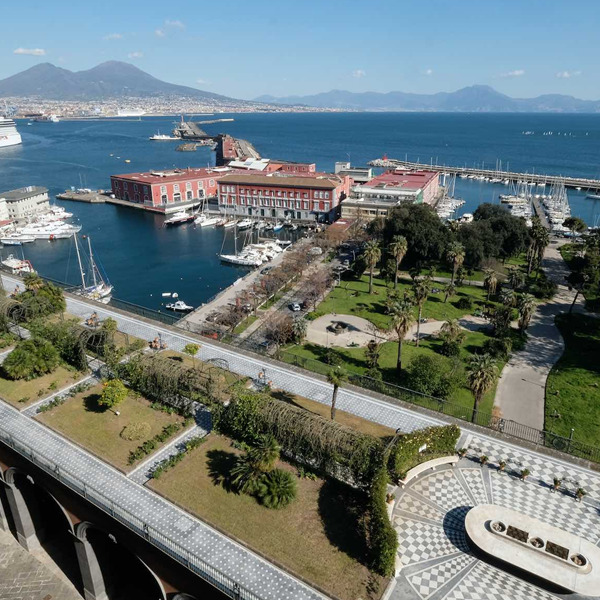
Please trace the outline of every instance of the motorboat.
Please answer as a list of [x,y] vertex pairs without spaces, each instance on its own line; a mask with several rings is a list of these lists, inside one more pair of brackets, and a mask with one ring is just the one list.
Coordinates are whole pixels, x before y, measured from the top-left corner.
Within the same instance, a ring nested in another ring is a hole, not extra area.
[[237,223],[237,221],[235,220],[228,220],[230,221],[226,221],[223,225],[224,228],[229,228],[234,227]]
[[181,300],[177,300],[176,302],[167,304],[166,307],[169,311],[170,310],[177,312],[188,312],[194,310],[194,307],[187,304]]
[[280,223],[278,223],[273,226],[273,230],[274,232],[278,232],[282,230],[284,226],[284,224]]
[[149,137],[149,140],[154,141],[166,141],[179,140],[180,138],[178,137],[170,136],[167,134],[162,134],[158,131],[157,133]]
[[1,264],[10,270],[12,274],[19,274],[36,273],[30,261],[14,257],[11,253],[6,259],[2,260]]
[[249,219],[243,219],[237,223],[237,226],[238,230],[248,229],[249,228],[253,226],[253,221]]
[[189,222],[194,221],[196,217],[194,214],[188,213],[185,211],[178,211],[164,221],[164,226],[171,226],[178,225]]
[[22,235],[24,234],[11,233],[13,234],[8,234],[3,237],[0,237],[0,242],[5,246],[20,246],[25,243],[31,243],[35,241],[35,238],[32,236]]

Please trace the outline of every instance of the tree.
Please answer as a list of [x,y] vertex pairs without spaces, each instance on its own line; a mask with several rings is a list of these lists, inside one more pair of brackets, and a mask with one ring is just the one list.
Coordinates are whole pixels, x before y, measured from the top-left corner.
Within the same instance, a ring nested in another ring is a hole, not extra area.
[[519,296],[517,303],[517,306],[519,314],[519,328],[522,333],[528,328],[535,305],[535,297],[526,293]]
[[412,287],[412,291],[415,303],[418,308],[417,331],[416,345],[419,346],[420,338],[420,327],[421,323],[423,306],[427,299],[431,288],[431,280],[428,276],[422,279],[415,280]]
[[447,303],[448,298],[454,296],[456,293],[456,286],[452,283],[448,283],[444,288],[444,303]]
[[549,243],[550,239],[550,235],[548,229],[544,227],[539,217],[535,216],[532,219],[532,224],[529,233],[530,240],[527,252],[527,274],[530,275],[534,267],[538,269],[538,273],[545,250]]
[[195,360],[195,358],[200,348],[200,345],[195,343],[189,343],[184,346],[183,351],[185,354],[189,355],[192,359],[194,368],[196,367]]
[[109,317],[102,321],[101,329],[105,334],[113,335],[117,332],[118,328],[118,324],[116,320],[110,317]]
[[411,389],[421,393],[445,399],[450,395],[454,388],[456,378],[453,378],[447,365],[447,360],[435,355],[425,355],[421,354],[413,358],[410,362],[406,370],[406,385]]
[[259,467],[254,458],[248,453],[238,457],[235,464],[230,473],[232,483],[241,493],[252,494],[258,490],[264,474]]
[[490,319],[494,329],[494,335],[497,337],[504,337],[508,335],[512,318],[513,310],[512,306],[496,306],[491,312]]
[[490,296],[495,294],[496,292],[498,281],[496,272],[492,269],[485,269],[484,287],[487,291],[487,300],[489,303]]
[[587,230],[587,225],[584,220],[578,217],[571,216],[566,219],[563,223],[563,227],[568,228],[571,232],[571,237],[574,238],[576,233],[581,233]]
[[288,471],[281,469],[275,469],[263,478],[260,483],[257,491],[257,495],[264,506],[268,508],[279,509],[283,508],[292,502],[295,498],[297,494],[297,485],[295,477]]
[[277,347],[277,351],[279,351],[280,346],[286,344],[292,339],[293,331],[293,320],[291,316],[287,315],[279,315],[269,320],[265,325],[266,337],[275,343]]
[[371,339],[367,344],[365,351],[365,358],[367,366],[370,370],[379,369],[379,362],[381,351],[381,343],[375,339]]
[[109,408],[113,408],[123,401],[127,396],[128,390],[124,384],[120,379],[112,379],[104,382],[101,396],[97,403],[100,405]]
[[363,254],[369,269],[369,294],[372,294],[373,290],[373,272],[376,265],[381,258],[381,250],[377,242],[371,239],[366,245]]
[[390,327],[396,334],[398,342],[397,367],[397,372],[401,374],[402,368],[402,345],[405,337],[415,320],[413,312],[413,306],[409,301],[405,300],[404,301],[400,301],[393,305],[390,310],[391,319],[391,323]]
[[307,328],[308,324],[305,318],[301,317],[297,317],[293,319],[292,326],[292,335],[294,342],[299,344],[303,341],[305,337],[307,332]]
[[327,374],[327,380],[333,387],[332,399],[331,404],[331,420],[335,420],[336,408],[337,397],[339,389],[347,377],[346,373],[340,368],[339,367],[330,370]]
[[507,307],[514,307],[516,300],[516,295],[513,289],[502,289],[500,296],[500,300],[503,305]]
[[446,256],[447,260],[451,263],[453,271],[452,272],[451,284],[454,284],[455,279],[457,270],[462,264],[464,260],[465,256],[465,250],[463,245],[459,242],[452,242],[448,247],[446,252]]
[[6,375],[11,379],[24,379],[28,380],[52,372],[58,367],[60,360],[60,356],[58,350],[47,340],[40,338],[33,338],[19,342],[13,351],[7,356],[2,364],[2,368]]
[[408,242],[404,236],[398,235],[399,236],[394,236],[393,240],[389,247],[390,252],[394,259],[395,263],[394,288],[395,290],[397,287],[398,280],[398,276],[400,269],[400,265],[403,259],[407,252],[408,248]]
[[474,397],[474,404],[471,421],[475,424],[478,409],[485,393],[491,389],[498,375],[498,368],[492,357],[488,354],[483,354],[479,355],[474,355],[471,359],[466,370],[468,386]]
[[516,291],[524,285],[525,281],[525,274],[517,267],[511,267],[509,270],[508,281],[511,288]]
[[248,451],[249,458],[254,461],[257,467],[263,472],[270,472],[274,467],[275,463],[279,460],[281,447],[280,446],[272,435],[262,435],[259,439],[255,446]]
[[466,337],[465,333],[459,323],[458,319],[450,319],[443,323],[440,329],[440,338],[445,341],[462,343]]

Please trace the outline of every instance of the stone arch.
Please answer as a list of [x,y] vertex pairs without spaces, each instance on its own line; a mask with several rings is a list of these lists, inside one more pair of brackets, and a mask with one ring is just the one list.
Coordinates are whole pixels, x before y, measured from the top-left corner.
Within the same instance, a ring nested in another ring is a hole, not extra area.
[[[119,597],[126,597],[132,600],[151,598],[168,599],[161,580],[141,558],[113,535],[92,523],[86,521],[79,523],[75,529],[77,555],[82,576],[86,600],[108,600]],[[127,563],[127,568],[122,567]]]

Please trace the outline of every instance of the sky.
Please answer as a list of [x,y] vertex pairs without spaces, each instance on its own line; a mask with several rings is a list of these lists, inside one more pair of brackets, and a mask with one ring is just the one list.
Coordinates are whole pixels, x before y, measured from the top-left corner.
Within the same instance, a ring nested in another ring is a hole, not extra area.
[[87,69],[107,60],[127,61],[163,80],[248,100],[264,94],[279,96],[312,94],[337,89],[356,91],[432,93],[459,89],[474,84],[485,84],[514,97],[531,97],[545,93],[560,93],[587,99],[600,99],[600,69],[598,35],[600,0],[283,0],[229,0],[225,2],[198,0],[104,0],[100,2],[68,0],[0,0],[2,31],[0,38],[0,80],[44,61],[74,71]]

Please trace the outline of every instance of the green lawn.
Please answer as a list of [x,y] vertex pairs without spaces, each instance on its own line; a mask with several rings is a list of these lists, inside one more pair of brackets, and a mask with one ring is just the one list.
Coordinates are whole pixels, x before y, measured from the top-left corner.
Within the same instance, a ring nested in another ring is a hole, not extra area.
[[[379,364],[384,381],[402,385],[396,370],[396,362],[398,346],[396,342],[386,342],[382,346]],[[423,338],[418,348],[413,342],[404,342],[402,353],[403,366],[407,366],[413,358],[420,354],[440,355],[438,351],[441,344],[439,340],[431,338]],[[335,348],[336,352],[343,358],[344,366],[349,372],[364,375],[367,371],[364,348]],[[313,344],[288,347],[280,356],[285,362],[293,362],[293,355],[313,359],[324,363],[327,355],[327,348]],[[464,373],[464,365],[466,360],[483,345],[489,337],[485,332],[466,332],[466,338],[461,349],[460,360],[457,364],[458,373]],[[466,386],[457,389],[454,394],[449,400],[453,403],[465,407],[465,416],[469,416],[469,412],[473,406],[473,396]],[[495,395],[496,385],[486,394],[481,405],[481,410],[485,412],[491,412]],[[308,361],[304,366],[309,369],[326,374],[330,367],[324,364],[320,365]],[[504,363],[499,360],[498,365],[499,373],[503,369]]]
[[[360,519],[362,513],[361,500],[357,492],[332,480],[297,479],[298,493],[296,500],[282,510],[266,509],[252,497],[233,492],[228,484],[230,471],[239,452],[232,447],[229,439],[212,433],[204,444],[189,454],[177,465],[162,475],[160,479],[151,481],[150,486],[204,520],[282,565],[288,570],[320,586],[330,593],[344,600],[379,598],[385,587],[382,579],[370,573],[365,565],[366,547]],[[296,471],[284,463],[279,463],[279,467]],[[372,587],[377,587],[379,592],[373,593]]]
[[0,376],[0,398],[19,408],[24,408],[33,402],[36,401],[77,381],[83,377],[82,373],[70,367],[60,365],[54,372],[29,380],[12,380],[6,379]]
[[243,332],[252,324],[258,319],[258,317],[253,315],[246,317],[239,325],[238,324],[234,330],[234,334],[239,334]]
[[150,429],[146,439],[150,439],[161,431],[167,424],[176,422],[182,423],[184,419],[176,414],[169,414],[151,408],[150,402],[144,399],[129,396],[115,409],[121,413],[117,416],[113,410],[105,409],[97,404],[102,390],[102,384],[98,384],[88,390],[76,395],[60,405],[48,411],[36,415],[36,419],[65,435],[68,438],[99,456],[122,471],[128,471],[134,467],[127,464],[129,453],[143,443],[145,439],[130,441],[120,437],[124,427],[132,423],[143,422],[148,424]]
[[[556,322],[565,340],[566,348],[564,353],[549,375],[546,388],[546,429],[568,437],[574,427],[573,439],[600,447],[600,320],[581,314],[565,314],[557,317]],[[561,417],[553,417],[557,412]]]
[[[342,281],[341,285],[334,288],[321,304],[317,308],[318,314],[327,314],[331,313],[355,315],[367,319],[381,329],[387,329],[391,319],[386,313],[386,301],[390,288],[385,285],[384,281],[375,277],[373,294],[368,293],[368,275],[364,275],[360,280]],[[423,308],[423,317],[428,319],[443,320],[458,318],[482,308],[486,302],[487,292],[481,287],[463,285],[457,288],[457,294],[444,303],[444,295],[443,291],[430,295]],[[473,301],[473,310],[458,308],[457,304],[461,297],[471,297]],[[410,280],[402,279],[398,287],[402,291],[410,288]],[[444,284],[437,284],[433,282],[432,287],[442,290]]]

